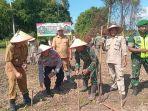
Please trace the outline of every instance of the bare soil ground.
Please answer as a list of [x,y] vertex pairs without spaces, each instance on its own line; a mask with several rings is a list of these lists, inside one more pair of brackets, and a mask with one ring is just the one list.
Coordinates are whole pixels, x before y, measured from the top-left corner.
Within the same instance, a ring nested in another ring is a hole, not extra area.
[[[148,111],[148,76],[142,67],[140,78],[140,79],[142,83],[142,91],[136,96],[131,95],[132,90],[128,88],[130,79],[129,79],[131,71],[131,66],[130,55],[129,53],[128,60],[128,65],[124,70],[125,77],[125,81],[127,93],[127,97],[125,101],[123,101],[125,106],[121,107],[121,105],[120,96],[118,92],[119,91],[110,92],[108,91],[111,84],[111,77],[109,76],[107,67],[105,61],[105,55],[103,54],[102,72],[103,86],[104,96],[109,95],[109,96],[105,101],[105,102],[101,104],[97,103],[97,99],[93,101],[88,101],[88,92],[79,92],[79,88],[80,89],[82,85],[82,81],[79,76],[76,76],[72,77],[76,79],[74,84],[65,82],[63,84],[64,91],[58,94],[57,92],[53,97],[49,97],[44,95],[43,92],[40,92],[37,73],[37,66],[35,65],[29,65],[27,71],[28,84],[28,88],[31,96],[33,91],[33,106],[28,107],[24,107],[22,104],[22,96],[18,89],[17,87],[18,96],[17,99],[18,107],[19,107],[18,111],[79,111],[79,106],[81,107],[80,111],[113,111],[102,104],[105,104],[112,107],[115,111]],[[7,79],[6,75],[4,71],[4,64],[5,66],[4,59],[4,50],[0,50],[0,111],[7,111],[8,107],[7,92],[7,88],[8,84],[7,83]],[[52,87],[54,87],[55,77],[53,77],[52,80]],[[72,61],[72,65],[74,65],[74,61]],[[72,75],[74,75],[74,72],[72,72]]]

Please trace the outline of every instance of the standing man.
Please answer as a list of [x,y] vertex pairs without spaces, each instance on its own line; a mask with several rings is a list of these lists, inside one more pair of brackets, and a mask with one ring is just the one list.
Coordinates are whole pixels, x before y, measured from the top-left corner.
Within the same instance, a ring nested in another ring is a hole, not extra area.
[[148,20],[142,20],[137,23],[138,30],[138,34],[134,36],[129,38],[128,41],[128,48],[130,52],[132,52],[131,56],[132,62],[132,67],[131,84],[133,89],[133,93],[131,94],[137,95],[139,91],[139,78],[141,66],[142,65],[144,66],[145,70],[147,73],[148,75],[148,30],[147,32],[148,24]]
[[64,31],[62,27],[58,27],[57,32],[57,36],[53,38],[53,40],[52,44],[53,48],[57,51],[60,56],[62,60],[64,71],[65,75],[65,79],[69,81],[71,81],[70,76],[70,59],[72,59],[71,51],[69,47],[70,46],[69,39],[65,36],[63,32],[64,32]]
[[126,96],[125,93],[124,76],[122,71],[122,67],[125,67],[127,64],[127,59],[126,54],[127,56],[126,46],[126,42],[123,36],[118,36],[118,33],[119,35],[122,31],[122,28],[116,25],[111,25],[113,26],[110,26],[107,30],[109,36],[106,40],[105,45],[105,49],[107,53],[105,54],[107,54],[106,59],[107,65],[108,63],[109,72],[113,80],[113,83],[110,89],[110,91],[112,91],[118,89],[122,99],[125,99]]
[[30,105],[31,101],[30,97],[29,96],[29,92],[27,88],[27,80],[25,71],[26,67],[27,58],[28,54],[27,41],[33,38],[29,35],[21,31],[19,31],[11,38],[10,43],[7,47],[6,50],[5,60],[6,64],[5,70],[8,77],[8,84],[9,89],[8,93],[10,105],[10,110],[12,111],[16,111],[16,103],[15,105],[16,97],[16,83],[17,81],[20,90],[23,96],[23,100],[25,105]]

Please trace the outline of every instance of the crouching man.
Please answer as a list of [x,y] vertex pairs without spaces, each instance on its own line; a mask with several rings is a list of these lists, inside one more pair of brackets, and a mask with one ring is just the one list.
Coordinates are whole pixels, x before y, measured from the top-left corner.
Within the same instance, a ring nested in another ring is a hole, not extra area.
[[97,56],[94,50],[90,46],[89,47],[87,43],[79,39],[75,39],[71,46],[70,47],[70,48],[75,49],[76,49],[75,53],[76,67],[77,70],[76,73],[79,73],[80,65],[80,60],[82,60],[84,62],[82,74],[83,74],[82,78],[83,82],[83,86],[81,90],[81,92],[87,91],[88,89],[88,82],[91,77],[91,89],[90,94],[88,99],[90,100],[94,100],[95,98],[97,87],[97,70],[99,62],[97,58]]
[[23,96],[24,104],[26,105],[30,105],[31,101],[31,99],[30,99],[27,87],[27,80],[25,71],[26,65],[27,56],[28,54],[27,41],[33,38],[29,35],[21,31],[19,31],[11,38],[10,43],[7,47],[6,50],[5,59],[6,65],[5,70],[8,77],[8,85],[9,89],[8,93],[10,105],[10,110],[12,111],[16,111],[16,102],[15,104],[16,98],[16,83],[17,81],[20,90]]
[[43,90],[43,83],[46,89],[46,93],[49,95],[51,95],[52,94],[50,88],[51,81],[50,79],[52,75],[51,75],[52,70],[54,70],[56,74],[56,78],[57,77],[54,89],[58,91],[62,91],[61,85],[63,81],[64,75],[64,73],[62,67],[62,62],[60,57],[56,51],[52,49],[52,47],[50,46],[41,44],[38,49],[38,54],[40,54],[39,57],[38,61],[39,77],[40,86]]

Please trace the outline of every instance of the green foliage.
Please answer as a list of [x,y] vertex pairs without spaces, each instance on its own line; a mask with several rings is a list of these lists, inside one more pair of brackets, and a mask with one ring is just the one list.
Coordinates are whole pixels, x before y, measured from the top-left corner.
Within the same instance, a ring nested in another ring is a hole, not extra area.
[[0,48],[5,48],[7,44],[7,41],[5,40],[0,40]]
[[11,11],[8,4],[4,1],[6,0],[0,0],[0,39],[2,39],[7,36],[9,36],[10,33],[8,33],[11,29],[11,25],[12,27],[11,22]]
[[15,0],[12,4],[12,10],[9,5],[9,4],[6,3],[5,0],[0,0],[0,32],[3,32],[0,34],[0,38],[2,36],[3,38],[7,36],[7,37],[10,36],[11,38],[12,28],[12,14],[14,17],[16,31],[18,30],[22,30],[26,32],[27,33],[32,33],[36,34],[36,23],[40,23],[42,22],[46,23],[46,22],[50,23],[63,22],[71,22],[71,19],[69,11],[69,4],[68,0],[61,0],[61,2],[59,3],[55,0]]
[[60,22],[71,21],[70,16],[68,9],[70,7],[63,7],[63,5],[58,3],[46,0],[16,0],[14,3],[14,7],[17,12],[15,15],[16,22],[17,26],[17,29],[22,29],[27,32],[34,31],[36,30],[36,23],[41,22],[47,22],[51,23]]
[[[115,2],[115,0],[102,0],[106,6],[112,5]],[[117,0],[116,1],[117,1]]]
[[89,9],[84,12],[82,12],[78,18],[77,23],[75,25],[75,29],[77,34],[83,39],[85,35],[90,34],[88,35],[94,36],[99,32],[100,26],[105,25],[107,22],[107,17],[108,11],[105,7],[101,8],[93,7]]
[[[142,12],[140,5],[140,0],[102,0],[104,3],[109,9],[110,10],[108,16],[109,20],[109,24],[111,23],[115,23],[119,25],[128,27],[128,29],[135,29],[136,25],[136,20],[140,18],[139,17],[141,14],[141,10]],[[116,23],[119,22],[121,23]]]

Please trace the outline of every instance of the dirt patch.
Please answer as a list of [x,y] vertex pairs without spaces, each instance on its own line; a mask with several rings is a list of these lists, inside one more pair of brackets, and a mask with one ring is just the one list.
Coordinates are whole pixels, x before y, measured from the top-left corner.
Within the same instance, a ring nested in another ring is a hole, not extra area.
[[[25,111],[23,110],[32,111],[78,111],[80,105],[81,111],[110,111],[112,110],[106,107],[106,106],[102,104],[98,104],[96,100],[92,101],[92,102],[88,101],[87,96],[88,98],[88,92],[82,92],[84,93],[78,92],[82,85],[82,81],[78,76],[75,80],[75,84],[70,84],[66,82],[63,83],[63,86],[64,90],[62,93],[58,94],[54,94],[54,96],[53,97],[49,97],[44,95],[43,92],[40,92],[38,80],[37,65],[29,65],[27,70],[28,88],[30,92],[30,96],[32,91],[33,91],[33,107],[25,107],[21,105],[22,103],[22,96],[18,89],[17,93],[18,92],[17,102],[19,105],[19,111]],[[111,83],[111,79],[108,73],[108,70],[105,61],[105,56],[103,53],[103,61],[102,65],[103,65],[102,73],[103,83],[104,83],[103,88],[105,94],[109,94],[109,95],[108,99],[106,100],[104,104],[106,104],[111,107],[115,108],[118,111],[148,111],[148,77],[146,73],[142,68],[141,72],[140,79],[141,80],[143,89],[142,90],[138,95],[139,96],[132,96],[131,94],[132,90],[128,88],[129,84],[131,69],[130,54],[128,57],[128,66],[124,69],[126,88],[128,93],[127,96],[126,101],[123,108],[121,108],[121,103],[120,96],[117,91],[116,91],[109,93],[108,89]],[[0,79],[0,111],[5,110],[8,108],[7,94],[7,88],[8,84],[7,83],[7,79],[6,75],[4,71],[4,51],[1,51],[0,56]],[[55,78],[53,78],[52,81],[52,89],[54,86],[55,82]],[[72,65],[74,65],[74,61],[72,61]],[[78,104],[79,102],[80,104],[79,106]]]

